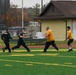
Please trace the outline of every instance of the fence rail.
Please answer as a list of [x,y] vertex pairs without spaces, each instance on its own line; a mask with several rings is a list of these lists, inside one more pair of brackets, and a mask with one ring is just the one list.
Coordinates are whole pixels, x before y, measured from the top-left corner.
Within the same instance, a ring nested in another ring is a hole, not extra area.
[[[30,45],[37,44],[44,44],[46,41],[46,39],[33,39],[27,38],[23,40],[25,41],[25,42]],[[19,39],[12,39],[11,42],[15,42]]]

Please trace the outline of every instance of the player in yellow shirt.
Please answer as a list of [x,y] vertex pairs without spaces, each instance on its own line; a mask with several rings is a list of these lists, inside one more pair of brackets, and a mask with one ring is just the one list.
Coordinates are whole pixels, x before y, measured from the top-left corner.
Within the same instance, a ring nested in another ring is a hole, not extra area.
[[52,30],[48,29],[50,28],[48,26],[46,29],[46,36],[45,36],[47,39],[44,50],[45,53],[51,44],[56,50],[59,50],[56,45],[55,42]]
[[74,38],[73,34],[72,34],[70,26],[68,26],[67,29],[68,33],[67,31],[68,36],[67,39],[69,39],[67,44],[68,44],[69,49],[68,52],[72,51],[73,50],[72,47],[71,43],[73,42]]

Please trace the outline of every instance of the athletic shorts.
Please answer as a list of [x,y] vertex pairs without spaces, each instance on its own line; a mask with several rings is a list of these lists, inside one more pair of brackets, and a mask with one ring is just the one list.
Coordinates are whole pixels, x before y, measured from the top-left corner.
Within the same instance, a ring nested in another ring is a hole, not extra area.
[[68,41],[68,45],[70,45],[73,41],[75,39],[69,39]]

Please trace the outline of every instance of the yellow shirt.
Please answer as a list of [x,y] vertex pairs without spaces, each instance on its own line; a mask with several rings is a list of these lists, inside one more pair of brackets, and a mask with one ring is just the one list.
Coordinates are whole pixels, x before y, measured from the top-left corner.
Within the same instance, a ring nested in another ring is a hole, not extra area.
[[50,29],[46,31],[46,35],[48,35],[47,38],[47,42],[55,41],[54,40],[54,38],[52,30],[50,30]]
[[74,37],[70,29],[68,32],[68,35],[69,39],[74,39]]

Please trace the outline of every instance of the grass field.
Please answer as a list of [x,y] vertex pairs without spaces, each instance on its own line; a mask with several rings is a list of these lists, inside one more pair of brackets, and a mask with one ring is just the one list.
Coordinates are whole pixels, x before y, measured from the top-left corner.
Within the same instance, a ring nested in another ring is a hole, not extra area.
[[47,53],[43,53],[43,51],[42,53],[43,49],[31,49],[31,52],[29,53],[25,52],[27,51],[23,49],[17,49],[12,53],[8,53],[7,50],[4,54],[0,48],[0,75],[76,75],[76,49],[73,49],[75,50],[71,52],[67,52],[67,49],[61,49],[58,51],[57,51],[54,49],[48,49]]

